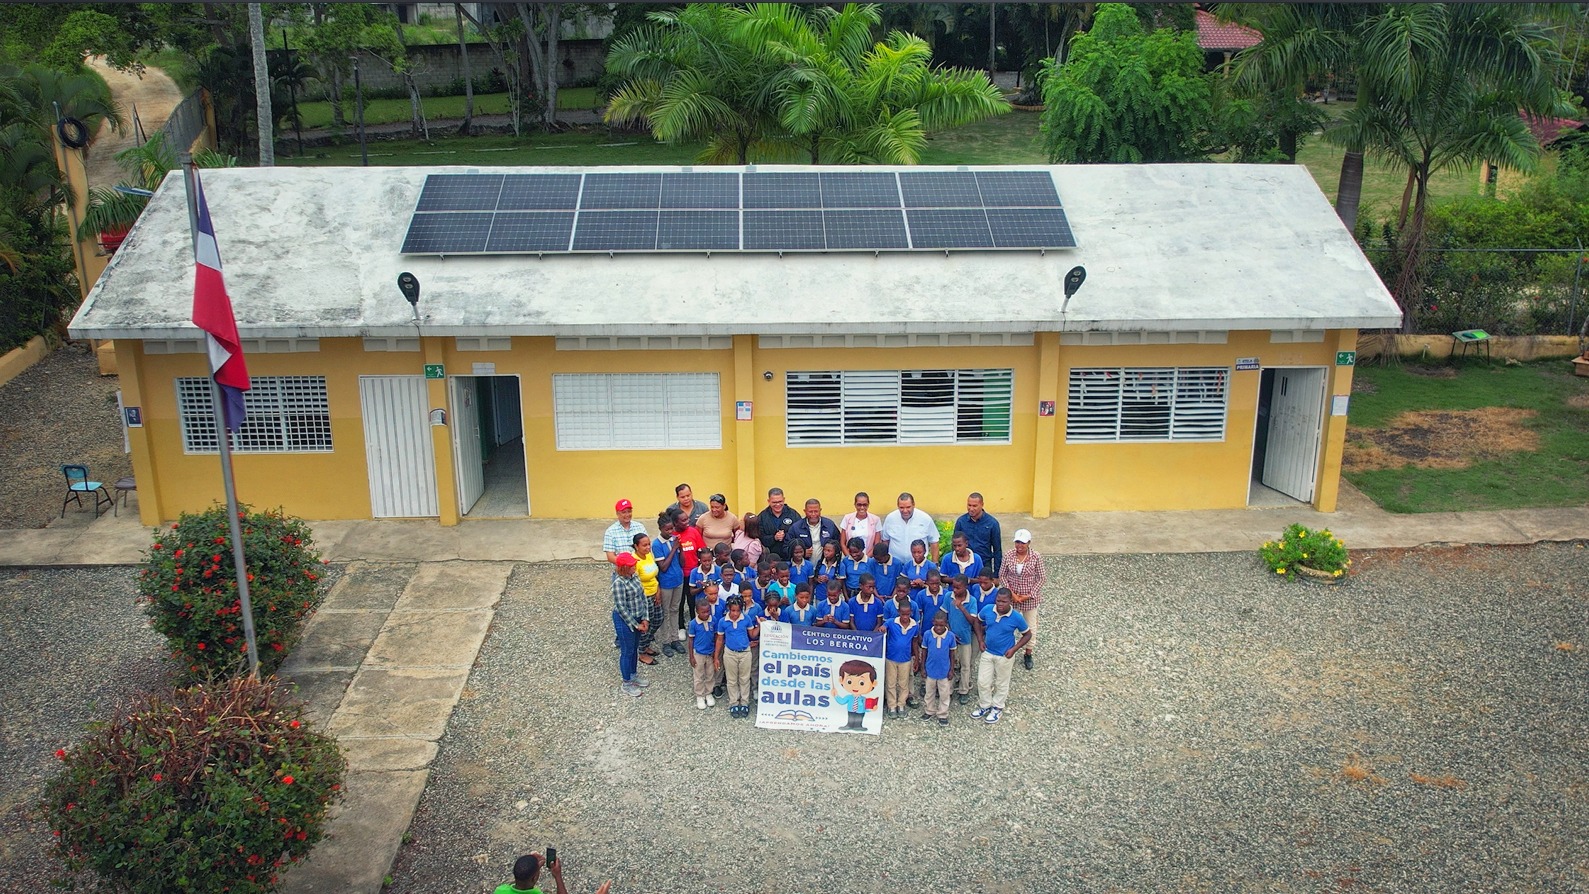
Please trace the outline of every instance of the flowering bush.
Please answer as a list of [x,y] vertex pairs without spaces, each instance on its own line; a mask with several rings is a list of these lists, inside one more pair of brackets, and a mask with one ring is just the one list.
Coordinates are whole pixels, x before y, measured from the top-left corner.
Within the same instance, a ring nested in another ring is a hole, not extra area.
[[43,813],[57,840],[57,853],[70,873],[91,869],[113,890],[129,892],[229,892],[244,894],[273,891],[283,868],[305,856],[320,838],[328,806],[339,797],[345,762],[335,740],[313,731],[302,718],[302,704],[292,700],[274,679],[258,681],[244,677],[177,691],[168,701],[157,697],[90,727],[87,739],[76,747],[55,752],[65,766],[46,786]]
[[1299,576],[1296,570],[1299,566],[1340,577],[1352,565],[1343,541],[1327,529],[1314,531],[1301,524],[1293,524],[1286,528],[1278,540],[1265,542],[1259,549],[1260,557],[1270,569],[1279,575],[1295,578]]
[[[213,679],[238,674],[247,668],[246,646],[226,509],[218,505],[200,514],[183,514],[176,524],[158,533],[141,566],[138,593],[154,628],[168,638],[173,654],[193,677]],[[240,515],[261,672],[266,675],[278,667],[295,641],[303,623],[324,598],[321,560],[313,553],[308,525],[277,512],[255,513],[244,507]]]

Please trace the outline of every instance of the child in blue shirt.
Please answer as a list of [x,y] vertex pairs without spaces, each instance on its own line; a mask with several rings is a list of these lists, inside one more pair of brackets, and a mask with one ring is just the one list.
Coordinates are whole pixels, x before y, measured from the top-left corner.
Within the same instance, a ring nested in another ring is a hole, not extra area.
[[957,670],[954,683],[958,701],[961,705],[968,703],[973,687],[979,651],[973,629],[982,606],[971,593],[966,575],[956,575],[951,579],[950,602],[948,609],[948,623],[957,640],[955,662]]
[[790,563],[780,562],[775,565],[774,578],[766,587],[766,593],[776,593],[786,605],[794,600],[795,584],[792,578],[792,568]]
[[710,551],[700,551],[699,556],[699,564],[689,574],[687,583],[691,602],[705,594],[706,581],[711,580],[720,580],[717,568],[715,564],[715,555]]
[[846,589],[844,595],[849,598],[859,593],[861,577],[870,571],[870,561],[865,554],[865,543],[860,537],[853,537],[847,543],[848,555],[844,557],[840,564],[840,575],[843,579]]
[[905,708],[912,697],[912,669],[920,627],[913,617],[913,609],[908,595],[898,602],[898,616],[886,623],[885,652],[885,707],[895,719],[903,716]]
[[[909,583],[913,596],[918,594],[926,588],[928,574],[937,571],[937,565],[931,560],[927,558],[927,545],[924,540],[918,539],[911,543],[911,560],[905,564],[903,576]],[[922,618],[932,617],[923,614]]]
[[789,563],[790,573],[790,580],[796,585],[810,581],[814,572],[814,563],[806,554],[805,545],[796,541],[791,547],[792,557]]
[[860,574],[858,594],[848,601],[849,622],[853,629],[865,631],[877,631],[882,629],[885,621],[885,600],[878,598],[876,580],[870,573]]
[[958,641],[948,624],[949,616],[947,611],[939,610],[934,614],[931,628],[919,637],[917,664],[924,677],[925,691],[922,719],[928,721],[936,718],[940,725],[949,725],[949,709],[955,652]]
[[744,613],[743,599],[733,599],[728,602],[726,613],[717,623],[717,637],[715,647],[715,663],[723,669],[730,706],[730,718],[749,718],[749,709],[753,660],[751,648],[759,633],[757,621]]
[[847,601],[842,597],[843,583],[836,577],[830,586],[824,599],[817,604],[818,609],[816,626],[829,628],[848,629],[852,626],[850,622],[850,614]]
[[939,571],[947,581],[957,574],[964,574],[969,581],[973,581],[980,575],[984,563],[980,557],[969,549],[965,533],[955,533],[952,539],[952,549],[940,557],[938,564]]
[[880,542],[873,548],[873,557],[866,570],[873,575],[878,592],[886,597],[891,598],[896,588],[897,581],[902,578],[905,566],[903,562],[893,558],[886,543]]
[[[914,592],[918,619],[929,619],[935,617],[939,610],[946,610],[950,607],[951,599],[950,590],[945,587],[939,571],[933,570],[928,575],[925,588]],[[923,620],[924,628],[923,634],[927,625]]]
[[[823,544],[822,553],[815,565],[813,572],[813,601],[819,603],[826,599],[830,586],[837,591],[842,589],[840,565],[841,557],[837,543],[830,541]],[[840,593],[841,597],[848,594]]]
[[991,570],[985,567],[973,581],[970,588],[970,593],[980,606],[992,605],[995,599],[996,588],[995,583],[995,576]]
[[695,602],[695,616],[689,623],[687,631],[690,647],[688,656],[692,672],[692,682],[697,708],[702,710],[715,706],[716,701],[711,692],[716,681],[717,671],[714,655],[717,635],[715,622],[712,616],[712,607],[704,597]]
[[813,602],[810,584],[804,582],[796,585],[794,603],[783,611],[782,619],[792,624],[811,626],[816,625],[819,615],[819,607]]

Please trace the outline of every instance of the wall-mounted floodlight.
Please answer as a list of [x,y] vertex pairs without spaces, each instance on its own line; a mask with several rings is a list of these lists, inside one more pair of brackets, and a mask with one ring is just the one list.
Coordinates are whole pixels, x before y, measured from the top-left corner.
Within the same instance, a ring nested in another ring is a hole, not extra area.
[[411,305],[416,325],[420,320],[417,307],[420,294],[420,284],[416,276],[407,271],[400,273],[397,281],[400,290],[405,298]]
[[1080,288],[1086,278],[1086,269],[1079,265],[1072,268],[1064,277],[1064,300],[1061,311],[1062,317],[1068,307],[1068,303],[1071,298]]

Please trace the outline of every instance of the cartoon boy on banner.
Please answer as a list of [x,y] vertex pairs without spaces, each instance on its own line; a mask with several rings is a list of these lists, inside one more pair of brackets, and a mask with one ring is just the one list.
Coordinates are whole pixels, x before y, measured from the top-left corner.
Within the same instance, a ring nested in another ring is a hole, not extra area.
[[820,628],[766,621],[761,624],[761,663],[757,669],[760,693],[757,704],[757,726],[770,729],[879,734],[882,726],[881,691],[884,634],[879,632]]

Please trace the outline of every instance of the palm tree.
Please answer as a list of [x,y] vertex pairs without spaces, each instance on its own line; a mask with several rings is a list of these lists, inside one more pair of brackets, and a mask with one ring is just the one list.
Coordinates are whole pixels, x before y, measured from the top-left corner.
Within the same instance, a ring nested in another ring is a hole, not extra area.
[[260,3],[249,3],[248,8],[252,62],[254,78],[259,164],[263,167],[274,166],[274,117],[272,110],[270,80],[264,33],[263,15]]

